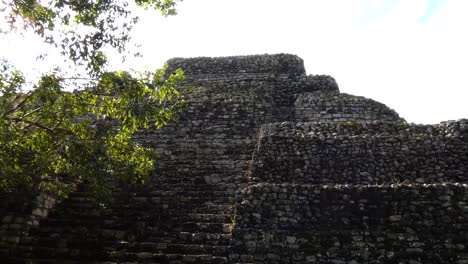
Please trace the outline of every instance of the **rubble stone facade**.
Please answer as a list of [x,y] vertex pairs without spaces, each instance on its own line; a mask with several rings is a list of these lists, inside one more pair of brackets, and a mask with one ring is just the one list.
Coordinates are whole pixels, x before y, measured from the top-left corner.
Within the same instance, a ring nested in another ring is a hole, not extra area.
[[[468,120],[450,121],[435,125],[410,125],[393,110],[371,99],[341,93],[335,80],[329,76],[306,75],[302,59],[294,55],[278,54],[234,57],[175,59],[168,61],[169,69],[183,68],[187,76],[179,87],[186,95],[188,106],[175,120],[160,130],[151,129],[138,133],[136,140],[159,151],[160,155],[152,181],[144,185],[119,186],[115,191],[113,202],[106,211],[98,211],[80,188],[67,199],[57,204],[48,197],[39,196],[33,206],[19,210],[1,209],[0,256],[7,263],[323,263],[346,264],[375,263],[468,263]],[[18,224],[18,219],[29,224]]]

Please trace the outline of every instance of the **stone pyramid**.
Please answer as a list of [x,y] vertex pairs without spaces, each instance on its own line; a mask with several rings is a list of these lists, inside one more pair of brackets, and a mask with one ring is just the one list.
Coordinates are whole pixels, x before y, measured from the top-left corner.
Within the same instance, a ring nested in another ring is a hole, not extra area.
[[160,151],[160,156],[152,181],[145,185],[123,185],[115,188],[113,202],[107,211],[97,211],[80,187],[65,200],[57,203],[45,194],[36,194],[15,202],[24,206],[11,206],[13,197],[5,197],[0,214],[0,258],[2,263],[323,263],[346,264],[377,263],[468,263],[468,120],[450,121],[434,125],[410,125],[394,111],[382,104],[367,98],[341,93],[333,77],[318,75],[306,75],[302,59],[293,55],[279,54],[234,57],[175,59],[168,61],[169,69],[183,68],[187,76],[179,88],[186,93],[187,109],[163,129],[141,131],[135,139]]

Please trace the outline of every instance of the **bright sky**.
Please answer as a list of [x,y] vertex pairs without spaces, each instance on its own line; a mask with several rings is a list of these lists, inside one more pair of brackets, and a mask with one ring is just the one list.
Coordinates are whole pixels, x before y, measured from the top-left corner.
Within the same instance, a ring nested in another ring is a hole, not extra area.
[[[468,118],[468,1],[463,0],[244,0],[185,0],[178,5],[179,15],[165,19],[154,13],[143,15],[140,25],[136,28],[134,39],[142,44],[143,59],[131,59],[123,65],[117,62],[113,67],[117,69],[159,67],[168,59],[174,57],[222,56],[274,53],[293,53],[304,59],[308,74],[328,74],[336,79],[342,92],[368,97],[384,103],[398,112],[409,122],[422,123],[437,123],[441,121]],[[30,63],[44,47],[31,39],[22,40],[11,37],[7,39],[0,39],[0,55],[11,59],[21,68],[44,68]]]

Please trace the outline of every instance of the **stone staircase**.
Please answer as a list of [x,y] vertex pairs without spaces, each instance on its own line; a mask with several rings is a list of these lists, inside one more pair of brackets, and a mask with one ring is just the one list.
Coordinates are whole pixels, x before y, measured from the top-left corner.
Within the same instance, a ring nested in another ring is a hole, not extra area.
[[[234,198],[227,193],[220,190],[214,191],[215,186],[206,184],[193,185],[181,184],[167,184],[161,189],[150,193],[143,189],[138,192],[121,191],[109,209],[101,211],[88,201],[84,192],[75,192],[40,223],[39,227],[31,232],[28,237],[23,237],[14,255],[21,256],[21,263],[64,263],[68,261],[85,262],[110,262],[121,263],[125,262],[140,263],[227,263],[232,226]],[[11,263],[20,263],[19,259],[12,258]]]
[[[242,182],[254,146],[253,107],[253,100],[244,89],[227,97],[215,92],[215,98],[195,95],[190,97],[186,111],[180,115],[178,120],[159,130],[143,131],[134,138],[143,144],[157,149],[160,154],[156,167],[156,173],[146,185],[125,185],[116,187],[113,194],[113,200],[109,207],[101,211],[87,198],[87,194],[81,189],[73,193],[50,213],[28,236],[22,238],[11,259],[10,263],[96,263],[228,263],[234,216],[235,192]],[[212,87],[205,83],[206,87]]]

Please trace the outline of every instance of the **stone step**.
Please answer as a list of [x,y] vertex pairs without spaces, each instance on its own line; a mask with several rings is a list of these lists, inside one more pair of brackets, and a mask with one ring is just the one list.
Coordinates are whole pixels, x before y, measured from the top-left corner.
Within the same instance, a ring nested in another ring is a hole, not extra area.
[[26,247],[36,245],[43,247],[58,248],[75,248],[90,249],[94,249],[98,246],[102,244],[102,241],[95,239],[76,239],[78,238],[71,239],[56,237],[44,237],[30,236],[26,236],[21,238],[21,245]]
[[[118,212],[132,211],[143,212],[147,212],[141,209],[145,209],[164,211],[172,210],[176,208],[181,211],[185,210],[185,211],[198,208],[216,205],[223,206],[228,206],[234,204],[236,198],[232,197],[172,197],[154,197],[150,198],[142,197],[138,200],[124,201],[117,207],[113,211],[113,213]],[[61,206],[50,213],[51,216],[81,215],[80,216],[92,219],[101,219],[110,215],[109,211],[102,211],[89,207],[83,206],[80,204],[75,204],[69,203],[65,206]]]
[[103,219],[104,212],[94,208],[83,206],[76,205],[74,206],[69,206],[68,208],[67,204],[64,204],[56,208],[49,213],[49,216],[53,218],[60,218],[64,216],[70,216],[70,218],[76,218],[73,216],[79,216],[81,221],[98,221],[102,219]]
[[[222,191],[226,188],[224,186],[215,184],[209,184],[203,183],[195,184],[182,181],[179,182],[165,185],[151,186],[151,184],[147,185],[131,185],[125,186],[125,193],[129,193],[141,191],[142,188],[161,190],[178,191]],[[154,181],[157,181],[158,177],[155,177]],[[123,187],[119,187],[120,189]]]
[[196,208],[194,208],[193,213],[206,214],[229,214],[233,213],[234,209],[234,205],[228,204],[206,204],[206,205]]
[[[188,243],[195,242],[203,239],[208,241],[209,240],[213,240],[215,245],[219,242],[225,242],[230,239],[231,235],[230,230],[229,230],[232,226],[232,224],[218,224],[218,227],[212,227],[208,231],[206,227],[204,230],[200,229],[191,231],[187,231],[183,230],[183,226],[173,226],[166,229],[158,227],[154,228],[155,229],[148,228],[145,233],[146,237],[145,240],[149,242],[166,242],[168,243],[176,241],[185,241]],[[197,229],[199,226],[185,226],[185,228],[192,229]],[[222,230],[224,232],[215,232],[218,230]]]
[[105,248],[116,250],[122,250],[128,248],[139,248],[138,251],[146,251],[150,252],[156,249],[165,248],[167,244],[184,244],[189,245],[196,244],[200,245],[201,244],[212,246],[229,246],[231,241],[231,234],[219,233],[195,232],[197,233],[185,232],[176,232],[172,231],[166,232],[161,231],[157,232],[152,232],[139,242],[132,242],[111,240],[105,241],[102,243]]
[[98,228],[75,227],[66,227],[66,228],[58,226],[48,226],[46,227],[42,227],[37,230],[35,230],[31,233],[36,239],[40,240],[44,239],[61,240],[70,240],[72,241],[86,239],[117,240],[124,240],[128,239],[129,234],[133,233],[126,229],[107,229],[96,227]]
[[218,221],[216,222],[232,223],[233,221],[234,215],[232,214],[210,214],[194,213],[190,213],[192,214],[188,214],[188,218],[198,222],[213,222]]
[[[53,243],[60,243],[60,241],[72,240],[97,239],[113,241],[127,240],[137,236],[147,239],[157,239],[166,242],[178,241],[182,238],[178,233],[189,233],[194,234],[203,233],[199,236],[193,235],[194,240],[198,237],[213,238],[217,238],[216,234],[229,234],[231,230],[232,226],[229,215],[223,215],[219,218],[215,218],[215,214],[201,214],[209,217],[200,222],[200,220],[186,219],[178,219],[178,222],[158,222],[151,225],[146,224],[139,229],[135,227],[135,223],[125,222],[120,222],[101,224],[90,223],[89,225],[85,225],[81,224],[77,225],[70,224],[67,219],[63,219],[56,221],[53,219],[46,219],[45,223],[31,233],[38,240],[44,239],[46,244]],[[168,240],[162,240],[158,238],[166,238],[166,234],[170,233],[170,231],[176,231]],[[188,237],[184,237],[184,242],[187,238]],[[208,222],[211,220],[216,222]]]
[[93,226],[101,226],[104,222],[103,218],[99,217],[100,218],[90,218],[86,217],[80,218],[71,218],[73,217],[68,218],[56,217],[55,215],[51,215],[50,217],[43,219],[40,223],[40,227],[44,226],[61,227],[66,227],[67,225],[72,226],[88,226],[86,227]]
[[31,236],[33,236],[37,238],[47,238],[49,237],[53,239],[80,239],[78,240],[85,239],[97,239],[102,237],[101,232],[101,230],[97,229],[85,229],[83,228],[79,230],[71,232],[68,230],[58,228],[54,230],[38,230],[31,233]]
[[[48,222],[53,222],[52,225],[67,225],[78,226],[76,225],[91,226],[99,225],[106,226],[113,226],[121,224],[127,225],[131,222],[138,221],[138,219],[155,219],[176,221],[190,219],[195,219],[201,221],[213,221],[210,219],[217,219],[217,221],[228,221],[229,216],[234,212],[234,198],[230,198],[222,203],[208,201],[204,201],[197,204],[186,202],[173,203],[163,202],[159,204],[155,204],[150,208],[150,204],[143,206],[131,205],[127,204],[120,207],[119,211],[115,210],[112,215],[108,215],[92,210],[88,210],[80,208],[70,209],[71,208],[63,209],[59,208],[51,212],[48,219],[41,222],[41,225],[48,225]],[[152,214],[147,213],[151,210]]]
[[139,222],[147,220],[151,220],[151,223],[145,223],[146,227],[158,226],[166,224],[170,226],[181,224],[185,222],[213,223],[232,223],[234,217],[232,213],[192,213],[192,210],[182,210],[182,212],[172,213],[171,211],[168,215],[168,211],[160,212],[161,214],[153,216],[149,218],[140,218],[140,220],[127,220],[127,222],[115,222],[113,223],[109,221],[103,226],[107,227],[111,227],[115,226],[118,230],[122,226],[134,226],[135,222]]
[[170,204],[175,204],[179,207],[195,207],[200,204],[208,203],[225,204],[232,204],[235,198],[232,196],[217,196],[213,197],[208,194],[205,196],[202,195],[198,196],[158,196],[140,197],[130,198],[129,204],[125,205],[129,207],[149,205],[153,208],[159,204],[163,203]]
[[[199,185],[214,184],[220,186],[215,189],[221,189],[221,185],[231,184],[235,184],[238,177],[243,175],[243,172],[241,168],[237,169],[228,168],[224,168],[217,171],[209,172],[188,171],[189,169],[193,169],[193,166],[187,166],[187,171],[175,171],[170,172],[171,168],[162,168],[165,172],[160,174],[156,177],[151,179],[151,183],[157,185],[161,185],[161,189],[171,190],[163,185],[175,185],[179,184],[183,182],[190,184],[194,186]],[[175,163],[172,167],[176,167],[180,164]]]
[[89,210],[93,210],[97,211],[99,208],[94,204],[86,198],[80,198],[75,197],[71,198],[67,198],[69,199],[63,201],[62,204],[57,208],[66,209],[71,209],[80,208]]
[[201,244],[168,244],[166,249],[165,249],[160,253],[179,254],[209,254],[215,256],[226,256],[228,255],[229,247],[227,246],[214,246]]
[[[67,241],[41,238],[42,243],[34,245],[34,247],[22,245],[18,248],[16,253],[24,259],[26,258],[33,262],[23,262],[26,263],[75,263],[73,260],[85,261],[79,263],[93,262],[99,259],[113,261],[122,261],[138,263],[154,263],[154,261],[162,261],[159,263],[228,263],[227,255],[229,250],[227,245],[218,246],[194,244],[154,243],[120,243],[120,246],[116,246],[116,243],[102,245],[95,241]],[[114,249],[107,254],[101,255],[101,249],[105,250]],[[22,263],[20,262],[9,262],[12,263]]]
[[235,196],[235,192],[234,188],[235,184],[228,185],[224,185],[223,189],[215,186],[215,187],[206,184],[200,185],[192,184],[194,185],[184,185],[174,184],[166,185],[166,183],[156,181],[151,184],[158,185],[162,185],[155,187],[150,187],[153,189],[140,188],[142,189],[135,189],[130,192],[126,192],[115,194],[116,201],[130,199],[134,197],[175,197],[179,196],[184,197],[230,197]]
[[147,242],[143,243],[128,243],[125,248],[121,247],[116,248],[110,247],[105,248],[109,252],[114,252],[137,253],[144,252],[166,254],[208,254],[218,256],[227,256],[229,248],[229,246],[225,245],[217,245],[195,244],[161,243],[150,243]]
[[124,206],[128,207],[136,203],[149,203],[156,204],[162,202],[168,202],[177,203],[181,201],[185,201],[206,202],[229,203],[233,201],[234,195],[224,191],[215,193],[205,191],[203,192],[194,192],[189,195],[183,194],[183,190],[175,192],[167,192],[163,191],[152,194],[148,194],[130,197],[120,199],[116,199],[112,204],[108,205],[110,207],[106,210],[102,210],[89,201],[81,200],[83,198],[70,198],[66,200],[56,208],[62,210],[73,209],[85,209],[103,213],[109,211],[109,209],[118,208]]
[[120,242],[110,241],[106,242],[98,240],[74,240],[43,238],[31,238],[30,241],[35,241],[30,244],[26,242],[22,243],[16,250],[17,255],[36,257],[48,257],[65,258],[72,257],[76,255],[91,256],[96,257],[100,251],[124,252],[137,253],[141,252],[164,253],[191,254],[201,254],[226,255],[228,251],[229,244],[223,245],[212,245],[206,244],[204,240],[197,241],[203,244],[187,243],[163,243],[147,242],[129,243],[124,241]]
[[185,241],[186,244],[203,242],[208,245],[230,245],[231,235],[230,233],[216,233],[198,232],[194,233],[190,232],[180,232],[178,237],[179,241]]
[[63,259],[64,260],[74,260],[87,261],[100,259],[100,248],[96,247],[92,248],[82,248],[60,247],[51,247],[38,245],[30,246],[25,246],[21,245],[16,248],[15,256],[19,256],[23,259],[37,259],[39,263],[49,263],[45,260],[53,259],[54,261],[50,263],[64,263]]
[[[122,217],[108,218],[78,218],[70,216],[68,217],[62,217],[55,215],[51,215],[50,217],[42,220],[39,229],[45,232],[48,230],[53,230],[57,229],[68,230],[72,232],[79,228],[96,229],[94,228],[123,230],[134,226],[135,221],[131,219]],[[183,209],[180,213],[178,208],[174,209],[180,214],[171,214],[166,216],[158,221],[158,225],[165,222],[174,223],[181,223],[189,221],[204,223],[216,222],[217,223],[232,223],[233,214],[227,213],[192,213]],[[215,205],[207,205],[209,206],[195,208],[196,210],[210,208]],[[230,208],[231,204],[227,206],[221,206],[222,209]],[[147,224],[144,226],[152,226]],[[220,207],[216,206],[214,207],[218,208]]]
[[210,254],[166,254],[146,252],[133,253],[125,252],[108,252],[108,260],[112,262],[123,263],[121,262],[130,263],[174,263],[172,264],[181,263],[190,263],[213,264],[220,264],[229,263],[228,257],[218,256],[214,256]]
[[186,218],[185,216],[189,214],[232,214],[234,211],[234,202],[224,203],[213,203],[208,201],[200,204],[183,205],[179,203],[163,203],[158,206],[153,206],[152,209],[153,214],[148,214],[148,211],[141,211],[139,207],[135,207],[128,205],[120,207],[121,211],[127,211],[134,210],[133,215],[140,218],[145,215],[160,216],[159,218],[163,218],[174,217],[177,219]]
[[[176,193],[181,195],[190,194],[190,195],[201,192],[204,193],[221,194],[225,194],[225,185],[212,184],[202,183],[204,182],[196,183],[192,183],[193,179],[194,178],[188,179],[178,177],[177,181],[171,184],[167,183],[163,186],[159,185],[148,184],[142,185],[137,184],[135,185],[131,185],[119,186],[115,187],[114,196],[115,198],[122,194],[125,198],[129,195],[135,196],[136,195],[141,195],[142,192],[146,194],[156,194],[161,193],[161,195],[165,195],[171,193]],[[87,200],[90,194],[83,190],[79,190],[73,192],[68,195],[68,200],[73,199],[71,200],[80,201]],[[152,180],[159,181],[162,177],[157,176]],[[179,173],[181,172],[176,170],[172,173]],[[174,178],[172,176],[172,181]]]
[[218,233],[230,233],[232,229],[233,225],[232,224],[216,223],[206,223],[190,222],[186,222],[181,226],[183,232],[197,232]]
[[230,197],[235,195],[234,193],[230,193],[223,189],[214,189],[189,190],[175,186],[173,189],[163,189],[157,188],[151,189],[147,188],[143,188],[134,192],[135,193],[128,194],[132,196],[128,199],[143,197],[165,197],[172,196],[195,197]]
[[80,264],[91,263],[95,263],[97,262],[92,262],[86,261],[88,262],[83,262],[83,260],[66,260],[48,259],[45,258],[41,259],[35,258],[15,257],[11,257],[7,259],[2,259],[2,264]]
[[[49,237],[54,239],[67,238],[80,238],[88,236],[91,238],[95,238],[99,236],[101,232],[102,228],[99,226],[93,226],[91,225],[87,226],[79,225],[79,226],[67,224],[66,226],[56,225],[43,225],[36,229],[31,231],[31,235],[38,237]],[[63,221],[64,225],[67,221]]]

